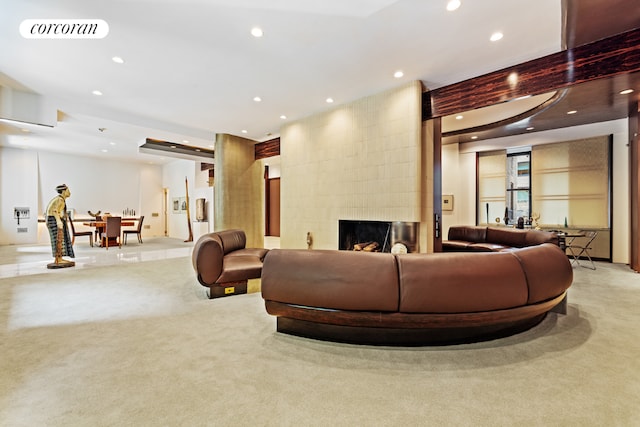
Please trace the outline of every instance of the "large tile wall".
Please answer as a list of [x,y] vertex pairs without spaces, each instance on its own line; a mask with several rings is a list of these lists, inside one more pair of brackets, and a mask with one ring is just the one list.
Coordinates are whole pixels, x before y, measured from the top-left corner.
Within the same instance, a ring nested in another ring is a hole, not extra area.
[[281,248],[307,248],[307,232],[312,234],[314,249],[338,249],[338,223],[339,219],[420,222],[424,215],[423,206],[425,186],[422,144],[421,101],[422,85],[418,80],[377,95],[370,96],[351,103],[338,106],[328,111],[287,124],[281,131]]

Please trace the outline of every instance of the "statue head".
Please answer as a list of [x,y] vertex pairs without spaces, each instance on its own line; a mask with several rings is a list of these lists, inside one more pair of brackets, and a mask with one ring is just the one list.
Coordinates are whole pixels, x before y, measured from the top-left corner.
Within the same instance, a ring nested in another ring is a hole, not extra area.
[[66,197],[70,196],[70,190],[69,190],[67,185],[65,184],[61,184],[56,187],[56,191],[61,195],[64,197]]

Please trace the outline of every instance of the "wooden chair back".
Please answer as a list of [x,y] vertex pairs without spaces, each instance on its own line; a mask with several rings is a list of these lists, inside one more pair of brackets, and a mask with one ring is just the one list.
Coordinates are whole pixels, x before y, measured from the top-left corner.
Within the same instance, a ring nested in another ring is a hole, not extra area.
[[105,245],[108,250],[110,243],[117,242],[118,247],[121,247],[121,217],[116,217],[110,216],[106,218],[106,225],[104,235]]

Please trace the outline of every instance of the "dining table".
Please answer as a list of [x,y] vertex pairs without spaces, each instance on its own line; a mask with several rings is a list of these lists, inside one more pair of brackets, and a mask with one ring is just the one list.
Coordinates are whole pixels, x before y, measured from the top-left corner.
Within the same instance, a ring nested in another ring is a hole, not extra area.
[[[99,247],[103,247],[103,243],[102,234],[104,232],[106,225],[106,220],[92,220],[83,222],[83,225],[95,228],[98,232],[100,236],[100,242]],[[121,227],[131,226],[135,225],[135,221],[131,220],[121,220]],[[109,246],[115,246],[118,244],[114,241],[110,241]]]

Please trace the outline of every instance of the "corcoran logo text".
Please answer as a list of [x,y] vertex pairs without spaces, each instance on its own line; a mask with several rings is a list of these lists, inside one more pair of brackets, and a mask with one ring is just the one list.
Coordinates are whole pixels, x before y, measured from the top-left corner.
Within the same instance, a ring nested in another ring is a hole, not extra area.
[[106,37],[109,31],[109,26],[104,20],[98,19],[25,19],[20,25],[20,33],[24,38],[35,39],[100,39]]

